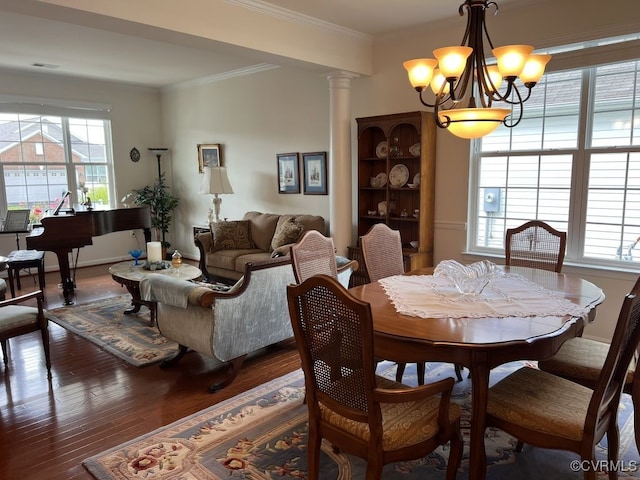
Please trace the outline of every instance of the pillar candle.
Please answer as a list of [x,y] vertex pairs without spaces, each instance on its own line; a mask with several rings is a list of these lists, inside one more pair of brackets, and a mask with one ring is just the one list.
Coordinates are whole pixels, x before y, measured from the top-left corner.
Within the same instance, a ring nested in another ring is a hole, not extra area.
[[162,253],[161,242],[147,242],[147,259],[149,263],[156,262],[160,262],[162,259]]

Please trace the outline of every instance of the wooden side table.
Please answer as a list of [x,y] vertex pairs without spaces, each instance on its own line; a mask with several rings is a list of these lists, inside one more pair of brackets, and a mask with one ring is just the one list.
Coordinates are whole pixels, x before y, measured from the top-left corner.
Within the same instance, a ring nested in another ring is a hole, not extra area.
[[135,266],[132,261],[124,261],[113,265],[109,268],[109,272],[114,280],[125,287],[132,296],[131,304],[133,306],[123,312],[126,314],[138,313],[142,305],[146,306],[150,312],[150,326],[155,325],[156,311],[156,303],[141,299],[139,284],[141,279],[148,275],[168,275],[187,280],[192,280],[202,276],[201,270],[192,265],[183,263],[177,270],[171,267],[160,270],[145,270],[142,264]]

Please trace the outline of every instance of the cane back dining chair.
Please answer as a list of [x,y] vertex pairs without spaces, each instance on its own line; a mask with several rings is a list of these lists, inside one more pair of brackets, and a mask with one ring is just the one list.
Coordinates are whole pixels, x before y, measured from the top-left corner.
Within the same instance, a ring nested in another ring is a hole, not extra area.
[[[383,278],[396,275],[402,275],[404,271],[404,264],[401,237],[399,231],[391,229],[386,224],[378,223],[371,227],[367,233],[360,238],[360,244],[365,265],[371,282],[375,282]],[[417,367],[418,384],[424,384],[425,372],[425,362],[418,362]],[[398,362],[395,381],[401,382],[406,367],[405,363]],[[462,380],[460,367],[456,365],[455,370],[458,381]]]
[[[625,297],[607,355],[601,370],[599,379],[593,390],[577,383],[535,368],[524,367],[511,374],[489,389],[486,424],[504,430],[518,439],[518,450],[525,442],[539,447],[573,451],[581,456],[582,464],[592,466],[584,470],[584,479],[596,480],[595,467],[598,463],[595,458],[595,446],[607,434],[608,465],[615,465],[618,459],[619,435],[617,420],[617,411],[628,368],[640,343],[640,277],[630,293]],[[617,469],[611,468],[608,476],[612,480],[617,478]]]
[[511,229],[507,229],[505,240],[505,264],[511,266],[520,266],[560,272],[562,268],[566,249],[566,232],[558,231],[544,222],[537,220],[533,220]]
[[298,284],[314,275],[321,274],[325,274],[340,280],[342,284],[348,285],[349,278],[341,278],[358,269],[358,261],[352,260],[338,268],[336,261],[335,246],[331,237],[326,237],[316,230],[309,230],[291,247],[290,252],[294,276]]
[[[51,367],[49,342],[48,321],[43,308],[44,296],[42,290],[38,290],[33,292],[6,300],[0,301],[0,340],[5,368],[8,368],[8,342],[11,338],[36,331],[40,331],[41,333],[45,357],[45,361],[49,378],[51,378]],[[26,302],[32,302],[35,298],[36,306],[22,304]]]
[[329,441],[335,449],[364,458],[367,462],[366,480],[380,479],[383,466],[388,463],[421,458],[439,446],[451,442],[446,478],[454,480],[461,458],[463,445],[460,430],[460,407],[450,401],[454,380],[449,378],[430,384],[412,388],[375,375],[373,344],[373,327],[370,305],[355,298],[333,278],[325,275],[316,275],[299,284],[287,286],[287,296],[291,321],[304,372],[308,413],[309,437],[307,450],[309,480],[319,479],[319,458],[322,439]]

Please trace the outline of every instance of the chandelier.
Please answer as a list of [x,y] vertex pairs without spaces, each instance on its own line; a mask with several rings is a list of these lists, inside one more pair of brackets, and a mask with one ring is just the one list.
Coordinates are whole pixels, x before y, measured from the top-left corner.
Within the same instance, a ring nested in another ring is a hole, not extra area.
[[[467,24],[461,46],[446,47],[433,50],[436,59],[425,58],[406,61],[403,65],[408,73],[410,82],[418,93],[422,104],[434,109],[435,122],[439,127],[447,129],[456,136],[467,139],[480,138],[492,132],[501,123],[510,128],[516,126],[522,118],[523,104],[529,99],[532,89],[540,80],[552,55],[532,54],[534,47],[529,45],[511,45],[494,48],[485,23],[485,13],[492,6],[497,14],[498,7],[495,2],[484,0],[466,0],[459,8],[459,13],[462,17],[466,8],[468,16]],[[485,38],[497,64],[488,65],[485,56]],[[425,101],[423,94],[429,85],[435,95],[435,101],[431,104]],[[501,109],[493,106],[494,102],[504,104]],[[521,83],[520,88],[516,83],[517,78]],[[506,86],[499,90],[504,81]]]

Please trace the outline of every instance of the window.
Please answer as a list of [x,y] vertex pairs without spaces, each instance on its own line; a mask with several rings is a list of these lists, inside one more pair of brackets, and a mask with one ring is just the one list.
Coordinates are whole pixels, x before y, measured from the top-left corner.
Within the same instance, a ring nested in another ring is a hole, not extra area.
[[470,175],[470,217],[469,250],[479,253],[503,255],[506,229],[517,226],[531,219],[539,219],[568,234],[566,260],[576,263],[611,266],[640,262],[640,61],[633,59],[610,64],[548,72],[533,90],[531,98],[525,103],[523,121],[513,129],[502,126],[490,135],[475,142]]
[[32,209],[32,217],[39,217],[45,210],[54,208],[67,191],[72,192],[72,202],[81,203],[88,196],[94,205],[112,205],[112,164],[110,138],[110,121],[105,119],[81,118],[28,113],[0,113],[0,166],[4,188],[0,189],[0,203],[4,209]]

